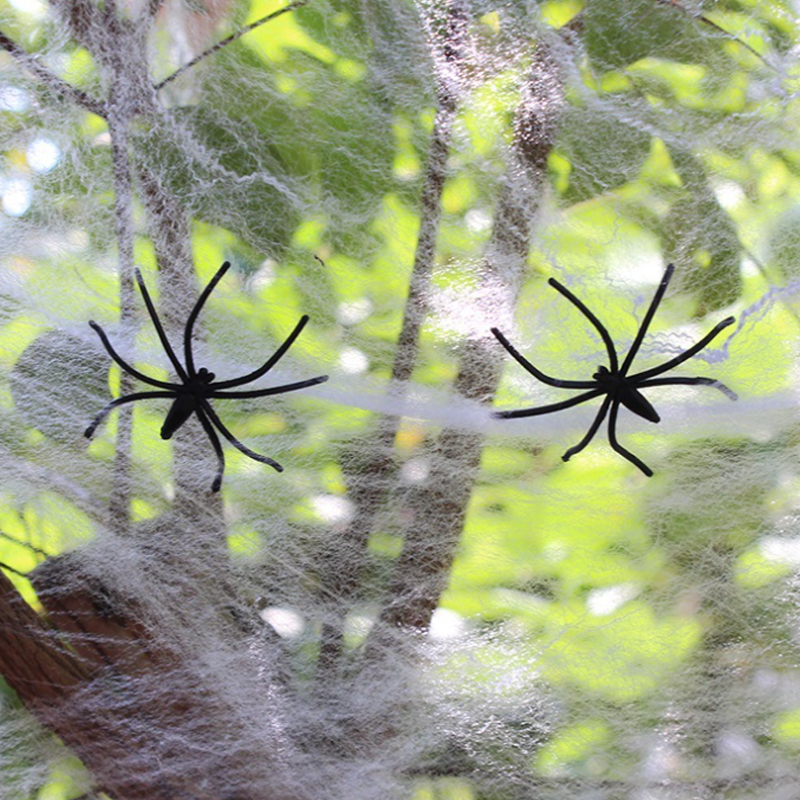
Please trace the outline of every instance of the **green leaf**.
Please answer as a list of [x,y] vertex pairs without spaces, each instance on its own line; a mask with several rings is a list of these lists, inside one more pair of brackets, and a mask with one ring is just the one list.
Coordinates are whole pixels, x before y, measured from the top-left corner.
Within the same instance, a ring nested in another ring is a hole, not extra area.
[[672,152],[671,155],[677,172],[690,194],[673,204],[664,222],[662,232],[662,245],[665,260],[679,265],[684,276],[685,285],[699,287],[698,295],[700,302],[698,316],[730,305],[738,299],[742,290],[741,268],[741,246],[735,225],[727,213],[720,205],[709,184],[704,179],[705,173],[698,161],[691,154]]
[[26,423],[61,443],[83,444],[82,432],[91,419],[86,409],[94,409],[98,398],[108,397],[107,370],[108,357],[97,346],[59,331],[50,331],[38,337],[25,350],[17,361],[11,373],[11,390],[14,404]]
[[677,60],[696,60],[714,55],[713,41],[702,35],[699,23],[692,19],[685,12],[654,0],[592,0],[587,3],[584,11],[586,48],[591,59],[606,69],[623,68],[645,57],[659,57]]
[[635,177],[639,168],[648,158],[650,151],[650,135],[610,114],[594,112],[584,108],[572,108],[564,113],[560,127],[560,132],[556,153],[569,162],[569,174],[566,188],[563,192],[564,200],[571,205],[586,201],[624,185]]

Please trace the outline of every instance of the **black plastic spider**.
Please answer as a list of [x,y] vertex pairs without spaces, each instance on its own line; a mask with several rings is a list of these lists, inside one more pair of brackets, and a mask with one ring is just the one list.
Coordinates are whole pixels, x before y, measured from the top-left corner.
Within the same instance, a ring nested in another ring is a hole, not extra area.
[[534,408],[493,412],[493,417],[514,418],[540,415],[568,408],[600,396],[606,395],[587,433],[579,443],[566,451],[562,458],[566,462],[590,443],[608,413],[608,441],[614,450],[635,465],[649,477],[653,474],[649,467],[618,443],[616,436],[617,417],[620,404],[636,414],[654,423],[660,422],[659,414],[639,390],[651,387],[667,385],[706,385],[716,388],[732,400],[737,400],[737,395],[722,383],[712,378],[700,377],[657,378],[662,374],[692,357],[703,349],[724,329],[734,323],[734,317],[728,317],[719,323],[699,341],[684,352],[659,366],[630,375],[628,372],[641,345],[649,325],[663,297],[674,271],[674,265],[669,264],[621,367],[614,345],[606,328],[588,308],[564,286],[551,277],[549,283],[578,308],[600,334],[608,354],[611,367],[599,366],[591,381],[559,380],[544,374],[520,354],[496,327],[491,331],[503,346],[521,366],[543,383],[560,388],[588,390],[565,401]]
[[192,341],[193,329],[198,316],[209,296],[231,265],[225,261],[203,291],[188,317],[184,331],[184,343],[185,366],[178,360],[164,330],[140,273],[136,269],[136,279],[151,319],[163,347],[181,382],[175,383],[157,380],[140,372],[119,356],[101,327],[92,320],[89,324],[96,332],[109,355],[123,370],[139,380],[162,390],[133,393],[113,400],[104,407],[85,430],[85,436],[90,439],[99,424],[115,407],[139,400],[154,398],[173,398],[174,402],[168,412],[161,430],[161,437],[168,440],[195,412],[218,458],[218,469],[212,485],[212,492],[220,489],[225,463],[222,447],[214,427],[235,447],[250,458],[269,465],[279,472],[284,468],[273,459],[256,453],[237,440],[223,424],[209,402],[211,398],[222,399],[263,397],[297,390],[325,382],[329,377],[325,375],[298,382],[262,389],[230,392],[225,390],[252,382],[267,373],[289,349],[310,318],[305,314],[285,341],[262,367],[241,377],[214,383],[215,375],[205,368],[195,369]]

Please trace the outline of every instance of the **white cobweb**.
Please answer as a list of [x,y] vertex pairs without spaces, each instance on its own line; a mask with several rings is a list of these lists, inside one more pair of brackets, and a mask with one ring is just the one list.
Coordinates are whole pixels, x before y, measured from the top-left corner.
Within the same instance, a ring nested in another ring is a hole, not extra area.
[[[798,350],[800,276],[796,9],[788,2],[675,3],[659,0],[295,2],[285,10],[270,2],[15,2],[0,5],[0,610],[0,800],[90,797],[213,800],[793,797],[800,749]],[[181,362],[184,325],[200,293],[225,260],[233,264],[205,303],[194,338],[196,362],[224,380],[250,373],[271,357],[306,313],[311,319],[275,367],[246,390],[330,376],[297,392],[212,402],[233,438],[284,466],[281,473],[240,453],[225,438],[222,491],[211,491],[219,460],[196,415],[167,442],[158,437],[171,400],[146,398],[109,413],[88,443],[82,432],[113,397],[153,389],[119,374],[88,321],[100,324],[121,357],[158,381],[178,381],[135,283],[138,268]],[[586,382],[610,359],[599,331],[548,279],[553,277],[605,323],[623,361],[670,262],[676,270],[634,362],[633,373],[675,358],[730,314],[737,320],[670,375],[711,377],[739,395],[735,403],[715,386],[667,385],[644,392],[662,418],[657,426],[621,407],[618,442],[655,472],[651,479],[609,445],[607,423],[565,464],[561,456],[585,437],[601,400],[523,419],[496,419],[490,411],[558,404],[580,391],[541,383],[503,349],[492,327],[548,376]]]

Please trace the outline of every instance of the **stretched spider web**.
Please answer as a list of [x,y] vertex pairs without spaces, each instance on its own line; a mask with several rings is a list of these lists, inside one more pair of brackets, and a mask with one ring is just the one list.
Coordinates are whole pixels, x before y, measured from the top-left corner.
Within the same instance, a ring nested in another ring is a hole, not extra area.
[[[229,800],[599,798],[790,798],[800,778],[797,570],[800,559],[797,393],[800,162],[796,94],[798,18],[792,3],[638,0],[279,2],[15,2],[0,4],[0,381],[0,799],[73,798]],[[256,371],[309,315],[303,333],[253,390],[331,375],[301,392],[212,402],[233,437],[284,466],[282,474],[227,447],[223,490],[211,492],[218,456],[195,415],[167,442],[160,437],[169,397],[119,407],[87,442],[82,433],[111,398],[148,390],[110,360],[88,323],[96,319],[127,363],[163,382],[178,380],[144,309],[134,276],[140,269],[172,345],[180,351],[184,325],[201,290],[226,260],[231,264],[195,326],[195,363],[225,381]],[[635,372],[672,360],[729,315],[737,321],[670,375],[714,377],[739,395],[737,402],[699,385],[650,386],[642,390],[662,418],[657,425],[620,407],[616,436],[654,471],[649,479],[598,436],[566,464],[560,456],[584,437],[603,398],[543,416],[497,420],[491,412],[558,403],[567,394],[526,374],[490,332],[495,327],[539,370],[566,380],[588,381],[609,358],[599,330],[547,283],[554,278],[598,314],[624,359],[668,263],[676,272],[636,356]]]

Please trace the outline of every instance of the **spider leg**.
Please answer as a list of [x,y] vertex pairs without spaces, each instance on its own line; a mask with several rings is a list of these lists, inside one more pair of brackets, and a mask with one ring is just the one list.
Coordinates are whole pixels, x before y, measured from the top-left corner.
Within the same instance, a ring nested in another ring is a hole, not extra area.
[[543,383],[556,387],[565,388],[588,389],[596,384],[592,381],[577,381],[556,379],[549,376],[542,372],[517,351],[500,330],[494,327],[490,329],[491,331],[508,353],[527,371]]
[[674,265],[669,263],[645,315],[640,325],[635,338],[626,356],[621,369],[621,375],[625,376],[633,361],[641,345],[647,330],[658,307],[663,298],[674,271]]
[[195,371],[192,344],[193,329],[200,312],[208,298],[218,283],[230,267],[230,262],[225,261],[202,292],[199,298],[195,304],[187,320],[184,331],[184,351],[186,363],[186,368],[190,375],[194,375]]
[[679,355],[656,367],[641,372],[630,377],[637,381],[650,378],[663,373],[684,362],[702,350],[723,330],[735,322],[735,317],[727,317],[719,323],[707,334],[695,344]]
[[216,492],[220,490],[225,464],[224,453],[219,439],[211,423],[201,407],[197,407],[195,411],[201,424],[209,439],[216,454],[218,462],[218,469],[212,484],[212,491]]
[[561,410],[577,405],[606,393],[606,389],[596,389],[591,391],[582,393],[564,401],[539,407],[525,409],[502,411],[492,411],[492,417],[506,419],[517,418],[541,415]]
[[84,432],[85,438],[91,438],[96,429],[105,417],[115,408],[121,405],[143,399],[158,398],[175,398],[175,392],[159,391],[156,392],[144,392],[136,393],[117,398],[108,403],[91,422]]
[[611,396],[607,395],[600,407],[589,429],[586,434],[578,444],[568,449],[562,456],[562,460],[566,462],[574,455],[580,452],[589,444],[599,428],[607,413],[611,400]]
[[307,323],[309,319],[308,315],[303,315],[294,329],[283,343],[263,366],[239,378],[219,382],[214,385],[218,388],[226,389],[252,382],[266,373],[279,361],[291,346],[299,335]]
[[104,347],[113,360],[126,372],[141,381],[147,384],[167,389],[177,390],[181,386],[171,383],[157,380],[146,375],[129,364],[116,352],[102,328],[95,321],[90,321],[89,324],[98,335]]
[[259,454],[250,449],[236,439],[224,425],[216,414],[208,401],[204,398],[199,398],[198,410],[202,410],[208,417],[213,424],[228,441],[242,453],[255,460],[273,467],[277,472],[282,472],[283,468],[279,463],[268,457]]
[[620,402],[616,400],[612,402],[609,416],[608,433],[609,442],[612,448],[619,454],[639,468],[647,477],[652,477],[653,473],[651,469],[642,461],[639,458],[619,444],[616,435],[616,430],[617,416]]
[[609,357],[610,371],[615,374],[618,370],[618,359],[614,344],[608,331],[600,321],[588,307],[563,285],[554,278],[550,278],[548,283],[552,286],[577,307],[592,324],[598,332],[603,340]]
[[705,377],[690,377],[686,378],[678,377],[673,378],[663,378],[649,379],[637,384],[637,388],[668,385],[704,385],[716,388],[732,400],[738,400],[738,395],[724,384],[717,380]]
[[299,382],[261,389],[240,391],[216,391],[214,387],[220,384],[211,383],[211,391],[207,392],[207,397],[223,399],[240,398],[249,398],[266,396],[299,390],[305,388],[322,383],[328,380],[329,376],[325,375]]
[[187,371],[179,361],[168,339],[157,313],[154,305],[141,275],[140,271],[136,269],[135,274],[138,285],[152,322],[163,347],[177,374],[183,382],[188,382],[188,378]]

